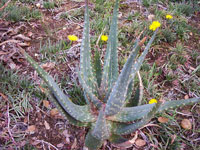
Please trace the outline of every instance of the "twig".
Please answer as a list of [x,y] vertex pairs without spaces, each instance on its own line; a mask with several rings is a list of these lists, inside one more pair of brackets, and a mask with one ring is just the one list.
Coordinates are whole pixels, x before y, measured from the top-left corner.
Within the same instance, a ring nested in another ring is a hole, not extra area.
[[7,6],[11,1],[12,0],[8,0],[4,5],[4,7],[3,5],[0,9],[1,12],[6,6],[7,8]]
[[1,43],[0,44],[1,47],[3,45],[10,42],[13,43],[19,43],[21,41],[15,40],[9,40],[5,41]]
[[42,140],[35,140],[39,142],[40,142],[44,145],[45,144],[47,144],[50,149],[50,146],[54,148],[55,150],[59,150],[59,149],[50,143]]
[[183,113],[181,112],[176,111],[176,113],[184,116],[191,116],[193,115]]
[[186,95],[187,93],[184,92],[177,88],[173,88],[176,90],[180,92],[181,93]]
[[17,144],[14,139],[11,132],[10,127],[10,121],[9,108],[9,104],[8,102],[7,110],[8,124],[7,129],[8,127],[8,132],[14,144]]

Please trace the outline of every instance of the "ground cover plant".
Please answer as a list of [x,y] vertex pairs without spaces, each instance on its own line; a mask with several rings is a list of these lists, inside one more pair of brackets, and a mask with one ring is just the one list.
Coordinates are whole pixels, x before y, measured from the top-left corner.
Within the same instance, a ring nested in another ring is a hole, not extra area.
[[[85,3],[79,2],[75,2],[63,3],[59,1],[59,5],[57,5],[53,8],[44,8],[40,2],[40,10],[48,20],[40,19],[29,23],[23,22],[24,26],[20,26],[16,24],[9,24],[11,31],[7,33],[5,22],[0,22],[3,28],[0,45],[2,49],[1,56],[2,65],[13,70],[19,70],[19,72],[10,72],[15,76],[28,75],[26,77],[35,81],[22,87],[27,90],[11,88],[7,91],[4,87],[13,79],[11,78],[6,81],[3,77],[2,83],[1,97],[2,101],[1,110],[1,130],[1,147],[6,148],[26,148],[30,149],[34,147],[38,149],[50,148],[53,149],[83,149],[85,137],[88,131],[87,128],[78,129],[71,126],[57,112],[53,105],[46,100],[47,98],[44,93],[48,91],[46,85],[42,82],[38,76],[26,62],[21,52],[22,47],[36,60],[41,63],[41,67],[50,73],[64,92],[70,98],[73,103],[84,107],[89,102],[84,100],[87,92],[82,84],[78,82],[77,77],[78,75],[76,66],[79,66],[79,53],[80,42],[84,41],[82,35],[84,14],[79,12],[84,12]],[[133,47],[132,40],[136,39],[140,36],[138,43],[144,43],[141,47],[142,51],[152,35],[152,31],[149,30],[149,25],[155,20],[159,20],[161,24],[155,39],[148,52],[145,60],[141,67],[140,72],[134,79],[133,93],[138,93],[141,106],[154,105],[156,104],[147,104],[151,98],[154,103],[158,99],[163,99],[167,101],[174,100],[173,103],[179,102],[175,99],[186,99],[194,97],[199,97],[199,46],[197,41],[198,37],[198,26],[191,28],[194,23],[196,10],[189,17],[182,12],[174,13],[162,8],[156,6],[166,7],[165,2],[161,1],[151,2],[147,9],[155,16],[148,16],[149,20],[145,19],[144,14],[146,7],[139,10],[136,6],[141,4],[124,1],[120,1],[119,10],[119,31],[117,35],[119,40],[118,49],[118,54],[119,68],[121,71],[125,63],[130,61],[129,56],[131,55]],[[178,109],[170,109],[163,113],[158,113],[144,128],[140,128],[125,137],[121,138],[122,141],[118,141],[117,138],[111,139],[112,144],[108,141],[103,142],[102,149],[116,149],[122,145],[116,143],[123,143],[125,146],[138,149],[150,147],[153,149],[198,149],[199,125],[199,104],[194,104],[189,107],[182,107]],[[90,9],[90,16],[91,28],[90,33],[92,50],[95,60],[94,66],[98,66],[103,63],[99,60],[104,59],[106,46],[110,44],[107,38],[112,23],[110,15],[112,11],[104,12],[103,7],[113,8],[115,1],[92,1],[89,5]],[[31,5],[37,7],[39,6],[37,1],[23,2],[27,6]],[[172,42],[167,34],[167,30],[174,31]],[[134,94],[129,94],[128,97],[133,100],[139,98]],[[101,76],[97,76],[97,87],[101,85]],[[62,17],[63,13],[67,14],[68,10],[70,13],[70,17]],[[106,117],[107,122],[117,122],[110,119]],[[80,39],[74,38],[75,36],[68,37],[68,35],[77,35]],[[131,101],[127,106],[137,105]],[[183,20],[188,26],[180,25]],[[35,26],[30,32],[29,25]],[[192,46],[188,46],[187,43],[193,41]],[[92,109],[96,118],[98,113]],[[23,34],[26,35],[22,38],[17,34]],[[132,139],[124,144],[125,139]],[[33,39],[30,43],[26,37]],[[15,32],[16,25],[20,28]],[[138,58],[144,53],[139,52]],[[105,18],[102,24],[100,18]],[[22,43],[27,45],[27,48],[22,46]],[[5,108],[3,103],[9,104]],[[171,19],[165,16],[172,15]],[[19,94],[13,94],[19,90]],[[12,102],[12,98],[18,98]],[[10,120],[7,120],[7,116],[10,116]],[[62,10],[63,6],[68,9]],[[6,76],[5,70],[2,74]],[[163,38],[164,30],[166,35]],[[20,87],[21,83],[19,85],[13,87]],[[54,24],[50,23],[53,19]],[[150,11],[155,8],[156,11]],[[134,12],[129,11],[131,8]],[[99,72],[98,68],[95,72]],[[106,97],[104,93],[102,97]],[[136,124],[139,120],[135,120]],[[7,53],[9,49],[9,56]],[[83,88],[85,91],[81,92]]]

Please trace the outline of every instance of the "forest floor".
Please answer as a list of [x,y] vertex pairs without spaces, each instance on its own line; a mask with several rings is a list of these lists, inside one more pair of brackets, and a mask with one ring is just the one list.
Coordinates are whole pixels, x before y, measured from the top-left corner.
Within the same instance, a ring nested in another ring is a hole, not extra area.
[[[68,95],[77,103],[81,104],[84,97],[78,82],[76,69],[79,65],[80,47],[82,36],[83,26],[84,8],[85,4],[79,0],[57,0],[53,1],[29,0],[21,0],[15,1],[2,0],[0,4],[0,150],[28,149],[83,150],[85,136],[88,130],[87,128],[79,128],[72,126],[60,115],[55,107],[48,99],[44,92],[45,84],[20,52],[21,48],[34,58],[43,68],[51,74]],[[152,1],[142,0],[121,0],[119,9],[118,36],[119,64],[120,70],[126,61],[130,53],[133,42],[143,30],[148,35],[149,34],[148,27],[152,20],[159,20],[161,24],[158,34],[152,46],[140,71],[144,86],[144,104],[148,102],[152,98],[168,100],[174,100],[200,97],[200,4],[197,0],[180,2],[158,0]],[[200,150],[200,104],[195,104],[191,106],[186,106],[159,114],[144,128],[139,130],[131,135],[131,137],[137,136],[136,141],[130,149],[137,150]],[[107,1],[103,0],[91,0],[89,5],[90,9],[91,45],[93,53],[96,47],[103,57],[106,47],[106,42],[98,40],[102,34],[108,34],[111,14],[114,6],[114,0]],[[104,142],[102,149],[109,150],[119,149],[109,142]],[[80,40],[73,42],[69,41],[67,35],[76,35]],[[192,128],[183,127],[182,120],[187,120]],[[169,14],[174,17],[169,20],[164,17]]]

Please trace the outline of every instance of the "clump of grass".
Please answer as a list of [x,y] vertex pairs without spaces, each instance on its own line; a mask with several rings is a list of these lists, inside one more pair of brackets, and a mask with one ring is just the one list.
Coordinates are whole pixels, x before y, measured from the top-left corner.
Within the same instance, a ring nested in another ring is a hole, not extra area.
[[183,65],[186,61],[186,58],[184,57],[186,54],[186,53],[185,49],[181,43],[177,43],[176,46],[176,48],[172,49],[173,53],[170,58],[170,62],[174,64],[178,64],[176,65],[181,64]]
[[176,34],[172,31],[169,29],[164,29],[163,28],[162,33],[163,37],[162,35],[164,41],[169,43],[173,43],[176,39]]
[[[0,65],[0,82],[1,86],[0,87],[0,91],[6,94],[15,95],[21,94],[20,93],[20,92],[24,91],[28,93],[34,94],[38,93],[37,87],[36,89],[35,86],[32,82],[27,79],[27,77],[23,76],[20,77],[17,72],[15,72],[11,70],[6,69],[1,63]],[[40,93],[36,95],[40,96],[38,97],[42,97],[45,95]]]
[[84,12],[84,8],[83,10],[81,6],[80,8],[73,9],[68,11],[61,14],[60,18],[70,20],[76,22],[83,19]]
[[5,18],[7,20],[15,22],[22,21],[24,21],[34,19],[39,19],[41,17],[41,13],[37,10],[32,10],[29,8],[25,6],[19,6],[13,3],[11,3],[1,12],[0,13],[0,17]]
[[48,2],[43,2],[43,5],[45,9],[54,9],[56,5],[56,3],[55,2],[47,1]]
[[53,43],[49,38],[48,40],[43,46],[41,42],[40,47],[40,51],[42,55],[41,59],[43,59],[40,61],[52,60],[57,62],[58,63],[61,61],[59,60],[63,61],[66,59],[64,58],[65,56],[64,54],[62,55],[58,54],[61,53],[65,50],[69,49],[70,47],[70,43],[67,43],[67,41],[64,41],[62,40],[55,43]]
[[191,4],[192,3],[187,3],[183,2],[185,3],[170,3],[169,8],[169,10],[173,11],[175,14],[175,15],[180,16],[181,15],[190,16],[194,13],[194,9]]

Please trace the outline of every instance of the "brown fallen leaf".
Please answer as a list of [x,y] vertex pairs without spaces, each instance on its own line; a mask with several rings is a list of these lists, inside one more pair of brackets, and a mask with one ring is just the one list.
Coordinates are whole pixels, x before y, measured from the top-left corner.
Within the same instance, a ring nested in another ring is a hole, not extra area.
[[190,120],[186,119],[183,119],[181,122],[182,129],[183,128],[189,130],[192,128],[192,124],[191,124]]
[[142,147],[146,145],[146,141],[145,141],[141,139],[137,139],[135,142],[136,145],[140,147]]
[[43,100],[43,106],[46,106],[44,107],[49,108],[50,106],[49,101],[45,100]]
[[36,129],[36,126],[34,125],[30,125],[32,126],[28,126],[27,132],[31,133],[29,134],[34,134]]
[[159,117],[158,120],[160,123],[164,123],[168,122],[168,118],[163,117]]
[[58,108],[55,108],[50,111],[51,116],[55,116],[59,114],[58,110],[56,109]]
[[55,67],[55,63],[49,62],[46,63],[41,65],[41,66],[44,70],[48,71]]
[[49,130],[50,129],[50,125],[49,124],[45,119],[44,124],[46,129]]

